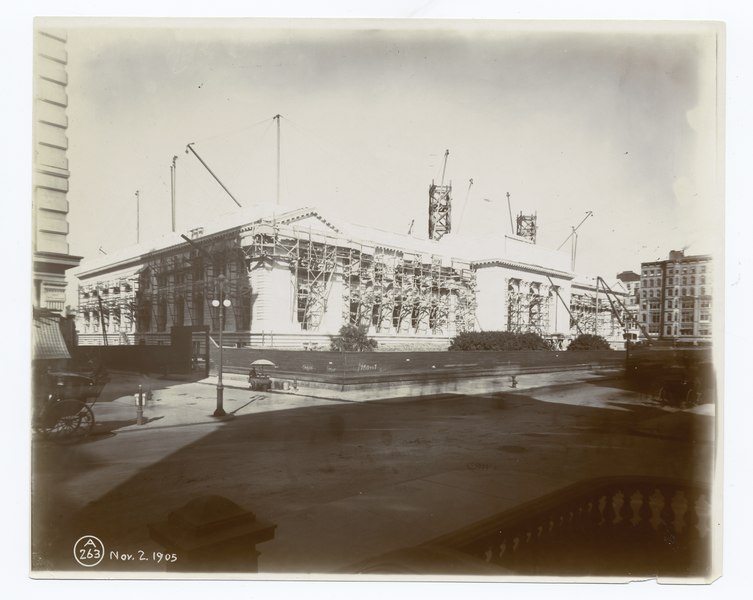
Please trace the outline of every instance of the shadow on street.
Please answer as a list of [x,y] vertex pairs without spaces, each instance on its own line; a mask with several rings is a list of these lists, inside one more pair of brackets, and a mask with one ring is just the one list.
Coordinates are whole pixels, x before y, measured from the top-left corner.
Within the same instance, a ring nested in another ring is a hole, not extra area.
[[[472,521],[475,514],[494,513],[569,482],[612,474],[641,474],[708,480],[713,452],[701,433],[713,419],[698,415],[681,415],[686,424],[665,435],[647,430],[644,424],[674,416],[656,407],[622,404],[615,410],[538,400],[544,389],[522,393],[498,393],[479,396],[443,396],[307,407],[234,416],[207,429],[190,426],[112,435],[131,422],[101,423],[101,429],[87,443],[63,449],[41,444],[34,449],[33,569],[63,571],[79,568],[72,556],[73,543],[84,534],[97,535],[108,547],[123,552],[165,550],[150,539],[147,524],[166,520],[168,514],[192,499],[211,494],[222,495],[278,526],[276,539],[260,546],[260,572],[331,572],[362,557],[405,545],[405,540],[419,542]],[[100,487],[97,471],[119,465],[133,473],[110,490]],[[102,570],[161,571],[165,567],[151,562],[137,564],[104,561]],[[430,495],[400,495],[428,482],[438,490]],[[196,439],[181,446],[189,430]],[[382,523],[376,532],[370,530],[369,521]],[[468,503],[464,514],[454,497]],[[608,388],[620,385],[607,382],[596,384]],[[316,513],[326,522],[311,522]],[[579,387],[570,386],[570,393],[577,394]],[[360,536],[359,526],[370,532]]]

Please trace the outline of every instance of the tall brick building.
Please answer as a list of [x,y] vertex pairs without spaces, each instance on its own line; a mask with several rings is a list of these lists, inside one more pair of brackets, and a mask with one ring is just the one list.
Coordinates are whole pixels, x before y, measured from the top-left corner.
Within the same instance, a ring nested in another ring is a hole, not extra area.
[[712,333],[712,306],[713,284],[712,259],[710,255],[685,256],[683,251],[671,251],[667,260],[641,263],[640,320],[652,337],[669,338],[681,340],[710,340]]

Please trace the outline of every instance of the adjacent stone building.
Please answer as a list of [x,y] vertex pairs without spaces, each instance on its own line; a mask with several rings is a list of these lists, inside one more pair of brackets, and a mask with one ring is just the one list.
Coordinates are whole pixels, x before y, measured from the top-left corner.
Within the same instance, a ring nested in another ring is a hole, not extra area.
[[67,64],[66,35],[62,32],[36,31],[34,41],[33,175],[33,303],[35,307],[47,309],[62,313],[65,308],[65,270],[78,265],[81,257],[70,255],[68,241],[68,204],[67,197],[69,178],[68,161],[66,153],[68,147],[67,128]]
[[68,118],[66,112],[68,102],[66,90],[68,80],[66,68],[67,62],[66,36],[63,32],[42,30],[34,32],[34,98],[33,113],[32,246],[32,356],[36,366],[43,370],[69,358],[68,344],[72,343],[74,333],[72,323],[65,318],[66,270],[79,265],[80,257],[70,255],[68,241],[68,207],[67,194],[70,175],[67,156],[68,140],[67,136]]

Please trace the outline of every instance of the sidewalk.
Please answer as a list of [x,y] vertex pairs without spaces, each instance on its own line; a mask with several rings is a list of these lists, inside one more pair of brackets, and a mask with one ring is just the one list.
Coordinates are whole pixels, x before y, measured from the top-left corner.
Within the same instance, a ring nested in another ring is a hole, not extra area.
[[[190,382],[129,374],[113,374],[114,384],[123,394],[108,402],[97,402],[94,406],[96,420],[93,434],[113,431],[124,432],[203,424],[208,425],[231,419],[238,415],[351,402],[367,402],[372,399],[367,389],[334,393],[322,387],[308,394],[304,391],[274,391],[260,392],[249,390],[246,376],[234,374],[223,374],[223,405],[226,415],[222,417],[213,416],[217,406],[217,376]],[[484,382],[470,385],[468,391],[452,393],[484,394],[502,392],[518,392],[545,387],[573,384],[614,377],[616,372],[560,371],[561,372],[528,374],[517,376],[514,388],[510,377],[505,377],[505,384]],[[142,424],[137,424],[139,382],[142,386],[143,402]],[[132,380],[131,385],[119,380],[126,376]],[[374,400],[385,400],[380,396]]]
[[171,381],[159,378],[139,377],[142,387],[142,423],[138,425],[138,383],[134,381],[130,388],[135,393],[125,393],[108,402],[97,402],[93,407],[96,420],[92,436],[116,430],[121,433],[195,425],[213,425],[233,419],[238,415],[293,409],[305,406],[318,406],[339,401],[325,398],[313,398],[278,392],[255,392],[248,389],[247,382],[239,377],[224,376],[223,408],[226,416],[217,417],[213,415],[217,407],[217,377],[193,382]]

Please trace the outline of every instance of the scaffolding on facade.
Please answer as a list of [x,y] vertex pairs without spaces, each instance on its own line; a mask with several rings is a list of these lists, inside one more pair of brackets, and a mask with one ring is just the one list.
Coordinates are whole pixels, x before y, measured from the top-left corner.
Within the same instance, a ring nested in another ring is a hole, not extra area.
[[114,277],[94,283],[80,286],[78,292],[78,309],[83,319],[85,332],[97,334],[102,336],[103,345],[129,343],[126,332],[130,330],[136,310],[134,299],[134,291],[137,286],[138,274],[132,274],[120,277]]
[[508,283],[507,297],[508,321],[507,331],[518,333],[537,333],[541,335],[546,335],[550,333],[550,314],[552,298],[552,293],[548,286],[538,283],[525,282],[519,279],[511,279]]
[[251,245],[243,248],[249,259],[263,258],[289,265],[295,282],[293,316],[303,330],[316,331],[320,328],[336,283],[341,284],[341,322],[370,328],[377,333],[395,333],[422,332],[439,334],[472,329],[475,317],[475,275],[468,266],[452,264],[444,266],[438,257],[427,257],[397,249],[359,243],[320,231],[281,224],[263,223],[256,227]]
[[[225,313],[225,322],[233,318],[236,330],[248,329],[251,297],[248,281],[248,264],[240,244],[240,238],[236,235],[220,236],[193,239],[190,246],[151,255],[141,271],[135,297],[139,330],[162,332],[168,331],[170,326],[181,325],[204,326],[208,315],[213,330],[219,329],[219,316],[217,311],[207,310],[212,300],[222,295],[231,301],[230,311]],[[219,288],[221,280],[223,289]]]
[[599,335],[606,338],[619,338],[630,329],[641,327],[635,316],[631,314],[613,290],[599,277],[593,290],[572,291],[570,305],[571,321],[571,332],[574,336],[580,333]]
[[[336,321],[368,327],[375,333],[420,333],[446,335],[473,329],[475,321],[475,274],[467,264],[395,248],[379,247],[344,239],[338,234],[270,220],[263,220],[231,234],[212,236],[194,236],[189,246],[175,246],[152,254],[136,269],[123,278],[81,286],[79,306],[91,323],[102,321],[104,325],[87,327],[85,332],[117,334],[118,343],[134,343],[134,333],[168,333],[173,325],[210,325],[213,330],[219,329],[218,312],[209,309],[212,300],[219,296],[219,275],[224,275],[224,297],[230,299],[232,308],[226,314],[225,327],[237,331],[250,331],[252,302],[251,273],[263,263],[290,270],[292,284],[291,321],[299,324],[302,331],[319,332],[335,293],[342,295],[335,304],[343,308]],[[285,293],[279,289],[268,293]]]

